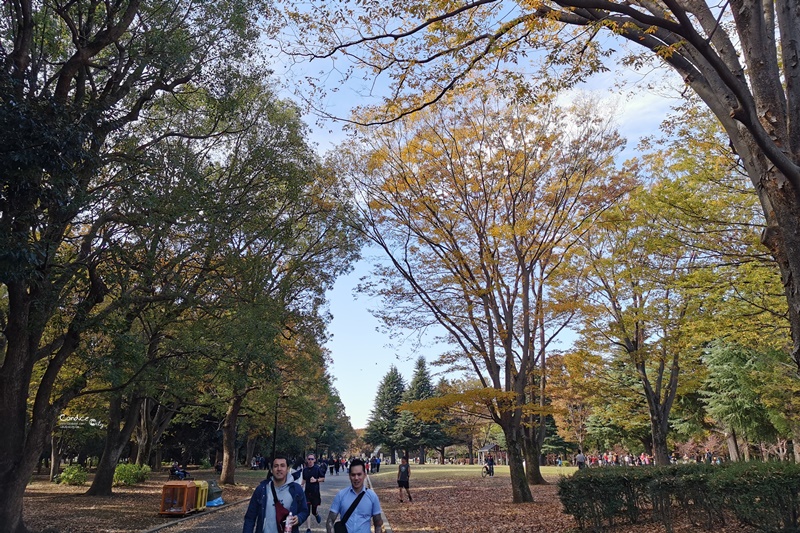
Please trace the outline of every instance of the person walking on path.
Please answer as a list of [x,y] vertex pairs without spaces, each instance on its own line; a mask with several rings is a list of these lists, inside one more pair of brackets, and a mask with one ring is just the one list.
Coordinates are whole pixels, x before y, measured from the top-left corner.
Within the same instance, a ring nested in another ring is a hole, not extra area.
[[298,483],[286,482],[289,471],[286,455],[275,455],[272,464],[272,476],[270,481],[265,480],[261,482],[252,495],[244,518],[243,533],[285,533],[285,526],[290,526],[293,533],[299,533],[299,525],[308,518],[308,507],[304,492]]
[[349,509],[355,504],[353,509],[345,523],[347,533],[371,533],[370,521],[374,526],[375,533],[383,533],[383,523],[381,507],[377,496],[374,491],[367,489],[364,485],[366,478],[366,469],[363,461],[356,459],[351,462],[349,469],[350,486],[338,492],[334,498],[326,522],[326,533],[334,533],[334,524],[337,517],[343,517],[348,514]]
[[[306,466],[303,471],[302,477],[305,494],[309,509],[309,513],[315,517],[317,523],[321,523],[321,518],[318,513],[318,507],[321,503],[320,483],[325,481],[326,468],[315,464],[316,459],[314,454],[308,454],[306,457]],[[306,529],[306,533],[311,533],[311,528]]]
[[397,482],[399,493],[400,502],[403,502],[403,489],[405,489],[409,502],[413,501],[412,497],[409,491],[410,468],[407,457],[401,457],[401,463],[398,469]]

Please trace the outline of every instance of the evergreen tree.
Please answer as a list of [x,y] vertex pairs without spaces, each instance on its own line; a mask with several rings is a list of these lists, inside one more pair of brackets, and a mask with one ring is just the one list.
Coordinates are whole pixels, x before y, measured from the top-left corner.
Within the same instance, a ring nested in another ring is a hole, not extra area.
[[374,406],[369,418],[365,435],[365,441],[374,446],[386,446],[389,450],[392,464],[395,463],[394,451],[397,447],[394,437],[397,422],[400,416],[398,406],[403,402],[406,384],[402,376],[393,364],[390,369],[383,378],[377,390]]
[[744,451],[744,459],[749,460],[749,450],[747,443],[774,440],[777,431],[772,423],[769,410],[762,401],[758,385],[759,361],[766,356],[758,351],[738,345],[715,342],[703,356],[704,361],[708,367],[708,376],[705,381],[704,389],[700,391],[706,405],[707,413],[722,429],[726,437],[729,453],[733,461],[740,458],[739,453]]
[[[407,410],[402,410],[395,426],[395,432],[393,439],[398,446],[406,450],[419,447],[419,459],[421,463],[425,463],[426,448],[431,447],[436,448],[445,444],[448,439],[441,425],[437,422],[425,422]],[[403,398],[405,403],[433,398],[436,394],[436,390],[433,385],[424,357],[419,357],[416,364],[415,371],[408,389],[405,393]]]
[[432,383],[431,377],[428,371],[426,361],[421,355],[416,362],[414,374],[407,390],[404,395],[404,401],[408,402],[427,399],[432,397],[437,393]]

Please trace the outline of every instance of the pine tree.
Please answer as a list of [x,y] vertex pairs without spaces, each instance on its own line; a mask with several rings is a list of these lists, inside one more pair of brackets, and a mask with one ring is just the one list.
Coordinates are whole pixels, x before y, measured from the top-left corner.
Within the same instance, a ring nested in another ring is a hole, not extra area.
[[405,380],[393,364],[390,369],[383,378],[377,390],[374,406],[369,418],[365,435],[366,442],[374,446],[385,446],[389,448],[391,463],[395,464],[394,451],[397,447],[394,437],[398,420],[400,416],[398,406],[403,402],[406,385]]
[[[418,418],[409,411],[403,410],[395,426],[394,440],[398,446],[407,450],[413,448],[419,448],[419,459],[421,463],[425,463],[426,447],[438,447],[445,444],[447,438],[440,424],[436,422],[426,422]],[[404,395],[403,402],[410,402],[428,399],[436,395],[436,390],[433,385],[424,357],[419,357],[416,363],[415,371],[408,389]]]

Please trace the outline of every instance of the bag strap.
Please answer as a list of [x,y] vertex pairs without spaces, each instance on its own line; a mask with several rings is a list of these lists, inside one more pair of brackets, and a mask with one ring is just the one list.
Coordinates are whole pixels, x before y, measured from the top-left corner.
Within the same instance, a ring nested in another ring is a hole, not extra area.
[[346,523],[349,518],[363,497],[366,492],[366,489],[360,493],[350,506],[341,520],[342,523]]
[[271,488],[274,500],[273,503],[276,508],[276,522],[278,526],[279,531],[280,530],[281,524],[278,518],[277,511],[277,505],[280,503],[283,508],[283,506],[282,502],[278,499],[274,484],[271,480],[269,484]]

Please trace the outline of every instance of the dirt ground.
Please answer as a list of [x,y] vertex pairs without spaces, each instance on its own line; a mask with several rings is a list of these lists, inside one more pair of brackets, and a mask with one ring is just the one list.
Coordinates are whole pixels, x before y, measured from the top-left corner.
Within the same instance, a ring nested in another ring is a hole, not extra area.
[[[46,477],[35,477],[26,490],[24,502],[24,520],[29,530],[65,533],[127,533],[144,531],[174,521],[177,517],[163,517],[159,515],[162,489],[169,475],[160,473],[151,476],[147,482],[131,487],[115,487],[113,497],[97,497],[84,495],[90,484],[77,487],[50,483]],[[255,486],[255,482],[222,487],[222,496],[225,502],[234,502],[250,497]],[[212,471],[191,472],[196,480],[209,480],[218,478]]]
[[[412,477],[412,502],[400,502],[394,471],[387,471],[370,477],[394,533],[573,533],[578,531],[575,520],[562,512],[554,484],[532,487],[535,502],[521,505],[511,504],[510,482],[506,476],[482,479],[476,475],[450,475],[438,472],[431,475]],[[129,533],[140,532],[174,521],[175,517],[159,517],[162,486],[167,480],[166,474],[156,474],[146,483],[132,487],[118,487],[112,497],[91,497],[83,495],[89,486],[73,487],[52,484],[43,479],[34,479],[26,492],[24,513],[26,524],[32,531],[54,533]],[[233,487],[223,486],[223,499],[230,503],[249,498],[262,473],[248,475],[246,471],[240,476],[237,470],[237,480],[241,483]],[[611,533],[652,533],[665,531],[661,524],[645,523],[632,526],[620,526],[605,529]],[[683,518],[672,525],[675,533],[695,533],[703,530]],[[715,528],[715,533],[746,533],[751,531],[734,522],[723,528]],[[215,479],[214,472],[194,472],[195,479]],[[183,523],[185,531],[191,531],[191,520]],[[239,531],[239,524],[231,532]]]

